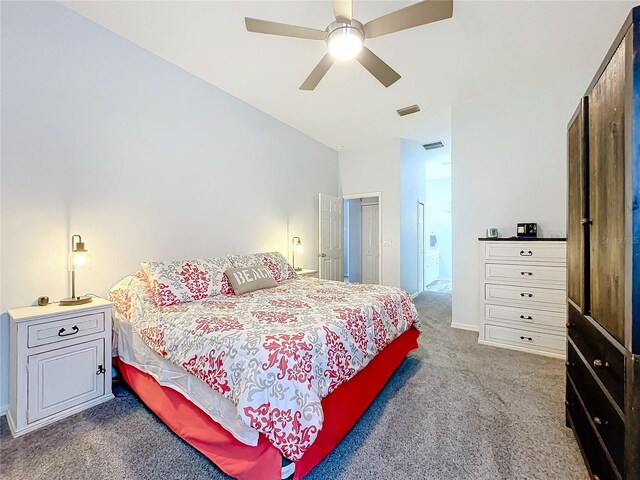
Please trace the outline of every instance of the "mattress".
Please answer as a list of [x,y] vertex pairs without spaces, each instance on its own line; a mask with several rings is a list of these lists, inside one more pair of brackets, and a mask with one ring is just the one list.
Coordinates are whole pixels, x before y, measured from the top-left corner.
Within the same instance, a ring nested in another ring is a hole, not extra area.
[[132,366],[154,378],[160,385],[170,388],[180,393],[209,416],[213,420],[222,426],[239,441],[250,446],[255,446],[258,442],[258,432],[241,421],[237,414],[235,405],[200,379],[188,373],[182,368],[166,360],[151,349],[132,328],[128,320],[120,315],[115,315],[113,324],[115,348],[112,356],[118,356],[122,362]]
[[[138,273],[123,280],[112,289],[108,297],[116,304],[114,316],[127,320],[134,334],[126,338],[138,339],[175,368],[155,370],[159,383],[172,379],[200,407],[211,412],[213,418],[243,441],[255,441],[240,424],[264,435],[287,459],[298,461],[313,443],[321,430],[324,419],[321,400],[357,374],[390,343],[412,327],[419,328],[417,311],[408,293],[398,288],[373,285],[351,284],[306,278],[284,282],[277,287],[253,292],[240,296],[219,296],[160,308],[153,303],[144,274]],[[203,386],[189,377],[197,378],[208,387],[208,394],[217,393],[233,405],[234,413],[222,400],[206,400],[196,393]]]

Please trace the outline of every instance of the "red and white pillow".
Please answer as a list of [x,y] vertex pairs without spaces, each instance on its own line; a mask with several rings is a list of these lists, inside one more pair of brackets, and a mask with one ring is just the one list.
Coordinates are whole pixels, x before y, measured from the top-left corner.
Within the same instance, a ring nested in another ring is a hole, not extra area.
[[142,268],[147,277],[154,301],[159,306],[165,306],[194,301],[218,295],[234,295],[228,279],[223,273],[233,266],[228,258],[217,257],[208,259],[148,262],[142,263]]
[[262,265],[268,267],[277,283],[298,278],[297,274],[293,268],[282,254],[278,252],[267,252],[245,255],[231,255],[227,257],[231,262],[235,268],[243,268],[252,267],[258,265]]

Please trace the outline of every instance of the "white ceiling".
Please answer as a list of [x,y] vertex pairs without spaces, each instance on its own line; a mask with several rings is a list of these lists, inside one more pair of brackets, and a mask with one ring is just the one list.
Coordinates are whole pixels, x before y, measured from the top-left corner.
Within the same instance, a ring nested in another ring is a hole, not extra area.
[[[542,82],[551,82],[564,72],[589,64],[591,69],[585,73],[585,87],[635,1],[455,1],[453,19],[369,40],[366,45],[403,76],[387,90],[355,61],[334,65],[314,92],[299,91],[298,87],[325,53],[324,42],[246,33],[243,20],[246,16],[323,29],[333,20],[331,0],[314,1],[64,1],[65,5],[135,43],[333,148],[349,148],[388,137],[402,137],[424,142],[440,140],[450,143],[451,106],[496,93]],[[364,22],[408,5],[414,2],[354,0],[354,18]],[[415,103],[421,104],[423,112],[400,119],[394,110]]]

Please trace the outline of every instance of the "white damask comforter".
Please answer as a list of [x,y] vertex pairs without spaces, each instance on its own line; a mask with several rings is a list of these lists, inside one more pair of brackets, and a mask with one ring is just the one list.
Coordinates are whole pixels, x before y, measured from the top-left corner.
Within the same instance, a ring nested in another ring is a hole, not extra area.
[[141,271],[124,279],[113,287],[109,294],[116,307],[114,314],[123,316],[154,351],[203,381],[234,404],[242,421],[263,434],[289,459],[297,461],[314,441],[323,424],[322,399],[361,370],[388,344],[412,326],[419,328],[417,311],[409,294],[399,288],[327,281],[305,278],[289,281],[274,288],[237,296],[223,296],[158,308],[151,298],[146,278]]

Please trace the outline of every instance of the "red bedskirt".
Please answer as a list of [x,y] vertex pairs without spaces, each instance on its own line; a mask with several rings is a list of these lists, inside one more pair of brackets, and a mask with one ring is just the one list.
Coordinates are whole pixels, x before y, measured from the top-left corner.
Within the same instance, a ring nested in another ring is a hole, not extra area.
[[[171,388],[161,386],[150,376],[118,359],[114,360],[124,379],[151,410],[180,437],[216,464],[224,472],[241,480],[252,480],[256,479],[275,480],[281,478],[281,454],[263,435],[259,435],[258,446],[248,446],[238,441],[226,430],[181,394]],[[418,347],[417,340],[419,332],[413,327],[391,343],[381,352],[360,372],[322,400],[324,422],[316,440],[296,464],[294,479],[300,479],[316,465],[342,440],[379,393],[409,352]]]

